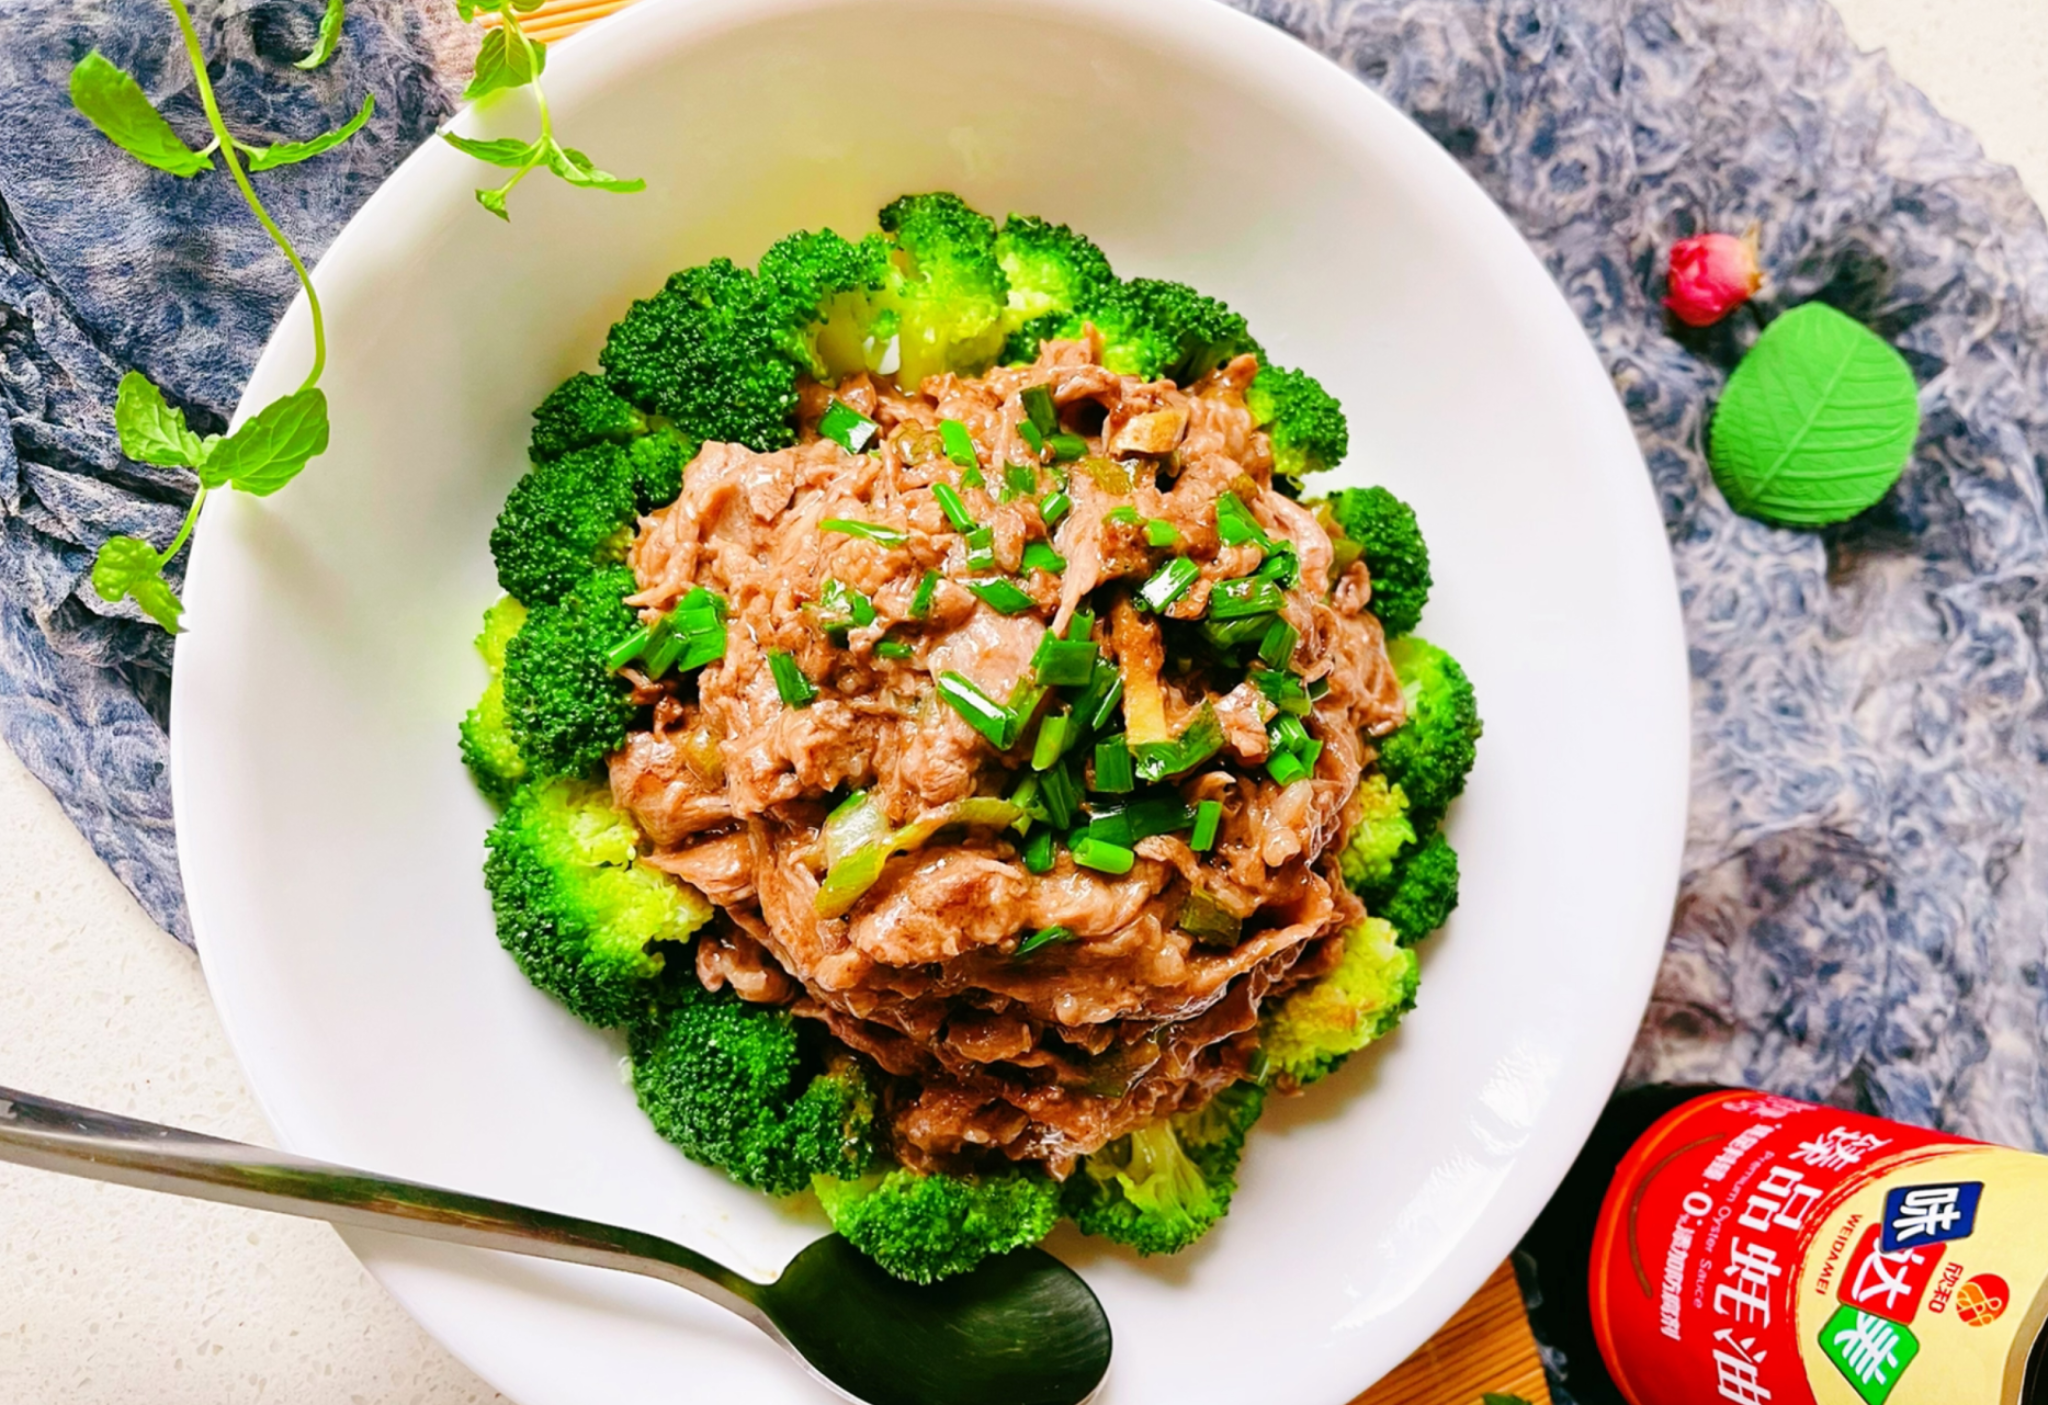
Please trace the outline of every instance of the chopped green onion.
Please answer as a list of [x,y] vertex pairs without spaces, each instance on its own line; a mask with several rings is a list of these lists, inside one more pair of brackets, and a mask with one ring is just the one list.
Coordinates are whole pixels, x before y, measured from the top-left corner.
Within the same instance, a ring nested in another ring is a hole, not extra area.
[[860,520],[832,518],[823,520],[820,524],[820,530],[830,533],[838,533],[868,540],[887,547],[900,547],[908,541],[908,534],[902,530]]
[[708,632],[676,635],[675,639],[681,641],[682,647],[671,660],[665,649],[663,656],[664,662],[672,662],[681,672],[687,672],[723,658],[726,652],[727,642],[726,628],[723,623],[718,623]]
[[1028,419],[1019,423],[1018,427],[1019,433],[1033,453],[1042,456],[1045,449],[1045,435]]
[[1225,620],[1277,611],[1284,603],[1283,591],[1271,581],[1255,577],[1221,582],[1211,593],[1208,609],[1209,616],[1214,619]]
[[974,530],[976,523],[956,490],[946,483],[937,483],[932,486],[933,497],[938,501],[950,523],[956,531],[964,534]]
[[1054,865],[1054,832],[1050,829],[1040,829],[1031,835],[1024,847],[1022,856],[1025,868],[1036,875],[1050,871]]
[[1185,931],[1202,946],[1235,946],[1242,936],[1242,921],[1203,890],[1195,888],[1185,899],[1176,923],[1180,930]]
[[966,426],[958,420],[949,418],[940,420],[939,428],[940,436],[948,458],[961,468],[974,468],[979,466],[979,457],[973,440]]
[[912,645],[905,641],[885,638],[876,642],[874,652],[877,657],[894,660],[906,660],[913,657],[914,651]]
[[813,617],[821,631],[843,643],[847,630],[871,625],[877,616],[871,600],[863,593],[834,578],[828,578],[823,582],[820,600],[813,611]]
[[1108,794],[1129,793],[1134,787],[1132,760],[1124,734],[1120,733],[1097,742],[1094,751],[1095,780],[1091,789]]
[[1040,798],[1046,810],[1049,822],[1057,828],[1063,829],[1070,825],[1081,809],[1081,792],[1070,767],[1062,764],[1053,766],[1040,773]]
[[1043,500],[1040,505],[1040,515],[1049,530],[1066,516],[1073,504],[1070,497],[1065,491],[1057,491]]
[[913,595],[909,608],[909,616],[913,619],[924,619],[929,615],[937,587],[940,581],[940,573],[935,570],[927,570],[922,577]]
[[816,686],[803,672],[791,654],[787,650],[771,649],[766,654],[780,700],[787,706],[793,708],[807,707],[817,696]]
[[1219,538],[1226,545],[1236,545],[1251,542],[1270,549],[1272,543],[1242,500],[1233,492],[1224,492],[1216,503],[1217,527]]
[[960,479],[963,487],[974,489],[985,489],[985,480],[978,465],[963,468]]
[[1012,955],[1021,958],[1044,947],[1073,940],[1075,935],[1071,929],[1062,925],[1054,925],[1039,929],[1019,943]]
[[1324,675],[1309,682],[1306,686],[1307,696],[1312,700],[1319,700],[1328,694],[1331,685],[1328,676]]
[[939,696],[975,730],[999,750],[1007,750],[1015,743],[1020,724],[1014,713],[985,694],[970,680],[956,671],[941,672],[936,686]]
[[1299,677],[1291,673],[1255,668],[1248,677],[1266,698],[1283,712],[1303,717],[1313,710],[1309,690],[1304,687]]
[[629,635],[604,655],[607,667],[614,671],[620,670],[640,656],[643,650],[648,648],[653,641],[653,628],[643,627]]
[[1036,650],[1033,659],[1034,675],[1039,683],[1046,686],[1084,686],[1092,681],[1099,655],[1098,646],[1090,639],[1059,639],[1048,632]]
[[1205,701],[1176,738],[1169,742],[1142,744],[1135,748],[1137,779],[1148,783],[1170,779],[1189,772],[1222,750],[1225,740],[1220,721],[1212,704]]
[[1035,467],[1025,464],[1010,463],[1004,467],[1004,479],[1007,497],[1025,497],[1035,493],[1038,485],[1038,475]]
[[1056,462],[1066,462],[1080,459],[1088,453],[1088,444],[1082,436],[1065,432],[1060,432],[1047,435],[1047,442],[1051,449]]
[[1138,525],[1141,519],[1135,507],[1128,505],[1124,505],[1113,509],[1104,515],[1104,523],[1117,523],[1133,525]]
[[1188,591],[1200,576],[1200,568],[1191,558],[1177,556],[1161,567],[1138,591],[1138,598],[1153,611],[1163,611]]
[[1083,867],[1116,875],[1128,874],[1134,866],[1137,857],[1131,849],[1091,837],[1082,837],[1071,846],[1075,862]]
[[966,565],[969,570],[982,571],[996,569],[992,527],[977,527],[965,533],[966,547]]
[[968,590],[1002,615],[1016,615],[1032,608],[1035,603],[1031,595],[1010,579],[999,577],[986,580],[970,580],[963,583]]
[[1065,636],[1068,640],[1090,640],[1096,619],[1094,612],[1086,610],[1079,610],[1071,617]]
[[1299,574],[1299,559],[1291,545],[1277,547],[1259,567],[1254,574],[1255,578],[1273,581],[1284,589],[1292,587],[1297,581]]
[[1027,570],[1042,570],[1052,574],[1062,574],[1068,562],[1048,542],[1032,541],[1024,547],[1021,558],[1021,566]]
[[1201,634],[1217,651],[1228,654],[1244,646],[1262,640],[1273,619],[1278,618],[1270,613],[1240,618],[1224,620],[1208,619],[1201,624]]
[[1267,760],[1266,769],[1271,779],[1284,786],[1305,778],[1310,772],[1309,767],[1292,751],[1275,751]]
[[1165,548],[1177,545],[1181,539],[1180,531],[1170,522],[1162,519],[1153,518],[1145,521],[1145,533],[1149,545],[1156,548]]
[[1292,752],[1299,752],[1307,748],[1312,739],[1299,717],[1291,714],[1283,713],[1268,726],[1268,733],[1275,748]]
[[879,430],[877,423],[835,398],[819,421],[818,430],[819,434],[838,443],[850,453],[861,453]]
[[1189,840],[1190,848],[1197,852],[1205,852],[1212,848],[1219,830],[1222,813],[1222,802],[1212,799],[1200,801],[1196,807],[1193,832]]
[[1311,739],[1304,747],[1297,750],[1295,754],[1305,768],[1312,772],[1316,762],[1322,752],[1324,745],[1323,741]]
[[1123,696],[1123,682],[1120,670],[1106,660],[1100,660],[1086,689],[1074,705],[1074,712],[1090,730],[1101,730],[1115,714]]
[[1285,669],[1299,640],[1299,632],[1284,620],[1277,618],[1267,627],[1259,647],[1259,658],[1273,669]]
[[1034,744],[1030,765],[1036,771],[1046,771],[1056,764],[1064,753],[1072,720],[1071,715],[1066,713],[1049,713],[1041,722]]
[[1020,395],[1021,402],[1030,423],[1044,436],[1050,436],[1057,431],[1057,413],[1048,384],[1038,384],[1024,389]]
[[1144,799],[1128,805],[1100,810],[1076,838],[1091,838],[1129,848],[1147,838],[1189,828],[1194,822],[1193,812],[1175,796]]

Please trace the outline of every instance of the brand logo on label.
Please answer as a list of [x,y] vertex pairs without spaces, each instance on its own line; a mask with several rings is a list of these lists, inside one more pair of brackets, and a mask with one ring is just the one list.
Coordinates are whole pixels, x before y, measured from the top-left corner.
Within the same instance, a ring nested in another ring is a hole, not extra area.
[[1874,1224],[1867,1229],[1850,1258],[1842,1278],[1838,1298],[1844,1304],[1879,1314],[1899,1323],[1912,1323],[1944,1253],[1943,1245],[1935,1244],[1923,1248],[1884,1252],[1879,1242],[1881,1227]]
[[1818,1345],[1867,1405],[1882,1405],[1921,1349],[1916,1336],[1907,1326],[1849,1305],[1841,1306],[1821,1329]]
[[1985,1326],[1995,1321],[2003,1314],[2011,1299],[2011,1287],[2001,1276],[1986,1273],[1974,1276],[1962,1285],[1956,1296],[1956,1314],[1959,1320],[1970,1326]]
[[1889,1192],[1885,1204],[1882,1245],[1886,1252],[1967,1238],[1973,1233],[1983,1182],[1967,1182],[1900,1187]]

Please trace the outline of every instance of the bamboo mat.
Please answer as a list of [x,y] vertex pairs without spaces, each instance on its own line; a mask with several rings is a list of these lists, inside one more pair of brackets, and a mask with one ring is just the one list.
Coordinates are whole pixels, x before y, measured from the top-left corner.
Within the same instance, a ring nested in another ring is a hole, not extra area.
[[[1352,1405],[1475,1405],[1488,1393],[1517,1396],[1533,1405],[1551,1405],[1535,1346],[1511,1267],[1504,1263],[1480,1290],[1433,1338]],[[549,0],[520,21],[530,35],[551,43],[628,6],[634,0]]]

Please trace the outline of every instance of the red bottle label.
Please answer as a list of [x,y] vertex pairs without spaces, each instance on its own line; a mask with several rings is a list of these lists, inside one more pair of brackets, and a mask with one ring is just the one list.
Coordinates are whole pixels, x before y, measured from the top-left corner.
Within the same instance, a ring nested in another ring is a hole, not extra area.
[[1607,1193],[1593,1244],[1590,1303],[1595,1332],[1612,1377],[1634,1405],[2017,1405],[2028,1352],[2048,1312],[2048,1159],[1769,1095],[1726,1091],[1697,1098],[1659,1120],[1624,1159]]

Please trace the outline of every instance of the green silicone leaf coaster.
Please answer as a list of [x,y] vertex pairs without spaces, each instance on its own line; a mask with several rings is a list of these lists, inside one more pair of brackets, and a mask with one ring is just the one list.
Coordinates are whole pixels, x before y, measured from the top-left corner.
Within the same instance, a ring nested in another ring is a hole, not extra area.
[[1911,453],[1920,429],[1916,385],[1910,369],[1896,351],[1860,323],[1817,301],[1797,307],[1774,319],[1731,376],[1711,424],[1710,461],[1715,478],[1733,509],[1745,515],[1786,526],[1816,527],[1844,521],[1878,502],[1896,481]]

